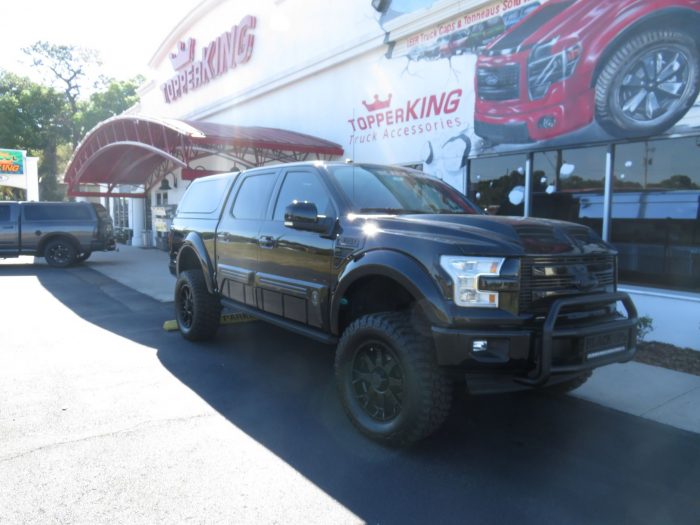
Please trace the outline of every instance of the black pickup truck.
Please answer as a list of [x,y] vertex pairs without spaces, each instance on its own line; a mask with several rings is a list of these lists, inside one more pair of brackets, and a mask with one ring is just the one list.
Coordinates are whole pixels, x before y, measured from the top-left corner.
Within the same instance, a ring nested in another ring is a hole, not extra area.
[[85,202],[66,203],[50,202],[0,202],[0,258],[9,258],[24,255],[43,256],[49,265],[56,267],[66,267],[85,260],[95,251],[105,251],[114,250],[116,246],[112,222],[105,208],[100,204]]
[[302,163],[252,169],[239,174],[218,175],[194,181],[180,203],[171,232],[170,271],[176,275],[175,312],[182,336],[195,341],[213,337],[218,327],[222,305],[336,346],[335,379],[344,408],[356,427],[371,438],[393,445],[405,445],[427,436],[443,422],[450,408],[452,388],[465,381],[470,392],[501,391],[520,388],[545,388],[565,392],[582,384],[597,366],[630,360],[635,353],[637,313],[628,295],[618,292],[616,251],[585,226],[559,221],[485,215],[462,194],[438,180],[405,168],[347,163]]

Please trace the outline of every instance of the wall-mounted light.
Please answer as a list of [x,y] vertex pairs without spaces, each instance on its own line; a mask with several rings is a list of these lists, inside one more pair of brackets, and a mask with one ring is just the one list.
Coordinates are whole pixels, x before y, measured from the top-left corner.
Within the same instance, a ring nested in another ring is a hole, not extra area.
[[[161,182],[159,189],[159,191],[167,191],[178,187],[178,183],[177,178],[174,174],[170,173],[165,175]],[[171,187],[168,177],[168,175],[172,175],[173,180],[173,184]]]

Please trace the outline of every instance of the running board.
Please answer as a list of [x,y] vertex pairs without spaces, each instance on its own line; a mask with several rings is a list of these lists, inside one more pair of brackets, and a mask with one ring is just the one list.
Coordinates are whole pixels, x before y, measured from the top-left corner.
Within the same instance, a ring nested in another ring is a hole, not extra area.
[[322,343],[335,345],[338,341],[338,338],[323,331],[306,326],[296,322],[283,319],[273,314],[268,314],[257,309],[228,299],[222,298],[221,303],[227,307],[247,314],[261,320],[315,340]]

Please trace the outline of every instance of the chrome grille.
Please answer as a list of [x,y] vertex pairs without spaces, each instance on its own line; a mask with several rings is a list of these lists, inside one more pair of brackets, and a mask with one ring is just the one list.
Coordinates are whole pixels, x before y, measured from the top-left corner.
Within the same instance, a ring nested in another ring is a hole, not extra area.
[[498,67],[483,67],[478,69],[477,74],[477,84],[478,96],[483,100],[492,100],[496,101],[518,99],[519,97],[519,75],[520,69],[518,64],[514,64]]
[[519,312],[524,313],[545,313],[552,301],[563,296],[567,296],[604,291],[608,286],[616,284],[615,256],[607,254],[580,256],[544,256],[524,257],[521,262],[521,280],[519,304]]

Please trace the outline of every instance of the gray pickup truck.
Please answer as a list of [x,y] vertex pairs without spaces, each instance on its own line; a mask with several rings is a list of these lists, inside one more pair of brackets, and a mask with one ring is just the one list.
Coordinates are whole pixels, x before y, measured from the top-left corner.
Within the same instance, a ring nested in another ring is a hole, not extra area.
[[104,207],[100,204],[85,202],[66,203],[48,202],[0,202],[0,258],[9,258],[24,255],[43,256],[49,265],[56,267],[66,267],[85,260],[95,251],[105,251],[114,250],[116,246],[112,221]]

